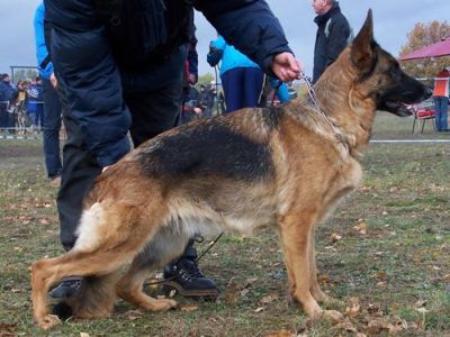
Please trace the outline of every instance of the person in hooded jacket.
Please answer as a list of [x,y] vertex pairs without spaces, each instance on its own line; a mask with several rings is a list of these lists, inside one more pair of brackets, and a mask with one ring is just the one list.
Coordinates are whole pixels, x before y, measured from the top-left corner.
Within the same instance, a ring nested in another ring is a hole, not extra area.
[[[299,65],[289,47],[282,28],[264,0],[194,0],[190,1],[170,0],[44,0],[46,11],[46,38],[64,104],[68,107],[63,116],[68,138],[63,150],[62,182],[57,201],[60,223],[60,238],[65,249],[70,250],[76,241],[76,230],[80,217],[83,198],[98,175],[125,155],[130,149],[128,130],[135,146],[175,126],[182,99],[183,71],[192,24],[193,7],[202,12],[218,31],[268,72],[284,81],[296,78],[300,75]],[[184,255],[176,262],[171,281],[178,284],[182,294],[187,296],[216,295],[218,290],[213,281],[206,277],[199,271],[196,261],[197,254],[191,240]],[[79,288],[79,281],[67,280],[51,292],[56,297],[67,297]]]

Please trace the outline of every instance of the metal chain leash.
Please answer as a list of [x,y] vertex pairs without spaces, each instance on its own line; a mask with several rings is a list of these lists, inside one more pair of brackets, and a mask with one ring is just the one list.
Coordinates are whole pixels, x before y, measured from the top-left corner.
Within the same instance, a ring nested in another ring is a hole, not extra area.
[[336,135],[338,138],[341,133],[335,125],[328,117],[322,109],[321,110],[320,104],[317,98],[316,92],[311,82],[308,77],[307,77],[303,71],[301,71],[300,74],[299,78],[304,81],[307,88],[308,95],[314,107],[320,114],[333,131]]

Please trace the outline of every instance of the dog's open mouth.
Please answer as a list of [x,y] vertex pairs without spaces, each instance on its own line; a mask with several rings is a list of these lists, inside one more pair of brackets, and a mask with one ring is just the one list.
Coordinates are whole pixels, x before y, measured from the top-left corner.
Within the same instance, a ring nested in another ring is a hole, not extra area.
[[382,110],[390,112],[398,116],[403,117],[409,116],[413,114],[410,108],[408,108],[407,104],[401,102],[395,101],[384,101],[378,109]]

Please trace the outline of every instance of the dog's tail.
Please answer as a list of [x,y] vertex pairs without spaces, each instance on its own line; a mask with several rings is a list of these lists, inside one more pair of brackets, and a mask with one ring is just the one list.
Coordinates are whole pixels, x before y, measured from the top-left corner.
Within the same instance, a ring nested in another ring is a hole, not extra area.
[[118,281],[121,272],[115,272],[112,274],[101,276],[93,276],[84,278],[81,283],[80,289],[71,297],[57,304],[53,308],[53,314],[57,315],[60,319],[65,320],[71,317],[82,318],[102,318],[109,317],[112,311],[116,297],[115,286]]

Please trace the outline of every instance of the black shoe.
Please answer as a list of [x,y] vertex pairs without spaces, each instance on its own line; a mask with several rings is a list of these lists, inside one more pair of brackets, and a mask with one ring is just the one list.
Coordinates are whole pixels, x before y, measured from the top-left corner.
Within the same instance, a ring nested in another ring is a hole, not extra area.
[[68,280],[64,280],[58,285],[49,292],[49,296],[54,299],[65,299],[73,296],[79,289],[81,285],[82,280],[80,279],[66,279]]
[[195,260],[184,257],[176,263],[168,266],[164,270],[164,275],[165,281],[164,286],[164,290],[167,294],[172,290],[176,290],[181,295],[185,297],[193,297],[202,298],[210,300],[214,300],[218,297],[220,292],[214,282],[210,279],[206,277],[201,273]]

